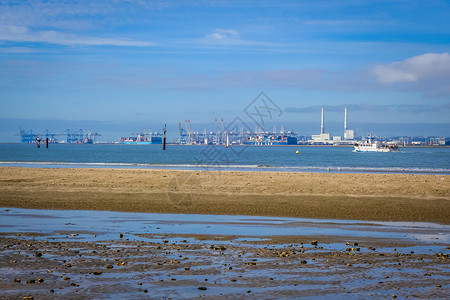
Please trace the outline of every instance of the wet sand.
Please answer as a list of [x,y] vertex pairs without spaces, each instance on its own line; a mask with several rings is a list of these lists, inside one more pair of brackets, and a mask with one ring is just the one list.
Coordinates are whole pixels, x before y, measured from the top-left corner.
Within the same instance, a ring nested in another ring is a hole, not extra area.
[[51,169],[0,167],[0,206],[21,208],[101,210],[139,212],[205,214],[252,215],[359,220],[400,221],[414,221],[450,224],[450,175],[366,174],[263,172],[150,170],[146,169],[82,169],[63,168]]

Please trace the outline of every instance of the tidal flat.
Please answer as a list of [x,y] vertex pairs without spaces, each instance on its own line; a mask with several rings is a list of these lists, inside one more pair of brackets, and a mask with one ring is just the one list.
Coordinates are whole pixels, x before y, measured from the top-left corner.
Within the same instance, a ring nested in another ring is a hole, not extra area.
[[366,222],[247,216],[214,216],[83,211],[69,211],[2,208],[0,216],[1,259],[0,263],[2,299],[16,299],[26,297],[37,299],[53,299],[58,296],[67,299],[93,298],[100,299],[224,297],[264,299],[301,297],[308,298],[321,297],[354,298],[446,298],[449,294],[450,277],[449,248],[450,226],[430,223]]

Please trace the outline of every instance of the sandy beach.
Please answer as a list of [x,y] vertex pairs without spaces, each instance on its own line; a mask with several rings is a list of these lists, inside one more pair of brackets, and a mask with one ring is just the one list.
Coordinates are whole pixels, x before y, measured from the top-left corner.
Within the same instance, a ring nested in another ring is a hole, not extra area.
[[102,210],[138,212],[204,214],[250,215],[358,220],[435,222],[450,225],[450,176],[440,175],[374,174],[310,173],[270,172],[245,172],[225,171],[217,172],[138,169],[86,169],[56,168],[52,169],[3,167],[0,170],[0,206],[5,207],[16,207],[20,208]]
[[[213,298],[222,297],[263,299],[305,297],[372,298],[412,298],[443,299],[450,293],[448,225],[422,226],[418,223],[397,227],[373,223],[377,221],[417,221],[450,224],[450,176],[433,175],[246,172],[222,172],[128,169],[49,169],[0,167],[0,198],[2,225],[0,240],[1,299],[108,298]],[[204,217],[183,215],[160,216],[160,222],[149,217],[116,215],[114,211],[187,214],[243,215],[231,221],[222,221],[216,216]],[[322,223],[284,220],[281,224],[281,217],[337,219],[336,223],[327,220]],[[367,220],[371,222],[352,221],[339,223],[343,220]],[[190,233],[173,233],[190,228]],[[101,217],[101,213],[112,214],[109,218]],[[75,210],[96,211],[80,213]]]

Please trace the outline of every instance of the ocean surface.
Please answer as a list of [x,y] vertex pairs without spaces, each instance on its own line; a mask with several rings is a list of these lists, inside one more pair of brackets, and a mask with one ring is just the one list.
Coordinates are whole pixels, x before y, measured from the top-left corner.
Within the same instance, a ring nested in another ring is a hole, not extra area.
[[168,145],[164,152],[161,145],[145,145],[97,144],[93,145],[81,144],[50,144],[47,150],[43,144],[39,150],[35,144],[0,144],[0,166],[45,167],[55,168],[74,167],[117,168],[144,168],[201,170],[277,171],[302,172],[382,173],[433,174],[450,175],[450,148],[433,148],[429,147],[419,148],[400,148],[400,152],[382,153],[359,153],[353,152],[353,147],[319,146],[232,146],[228,148],[221,146],[194,146]]

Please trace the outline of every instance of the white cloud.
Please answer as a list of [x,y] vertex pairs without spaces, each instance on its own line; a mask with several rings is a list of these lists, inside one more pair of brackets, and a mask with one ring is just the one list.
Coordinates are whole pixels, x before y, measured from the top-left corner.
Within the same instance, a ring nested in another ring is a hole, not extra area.
[[378,78],[379,82],[388,84],[416,82],[433,79],[439,79],[443,77],[447,78],[450,82],[450,55],[447,53],[437,54],[439,53],[428,53],[422,55],[411,57],[400,62],[396,62],[386,65],[375,66],[372,71],[374,75]]
[[22,26],[0,26],[0,40],[16,42],[30,42],[47,43],[63,45],[90,45],[97,46],[101,45],[120,46],[136,46],[140,47],[151,46],[155,46],[158,44],[150,42],[118,38],[107,38],[84,36],[69,34],[52,30],[40,31],[33,31],[26,27]]

